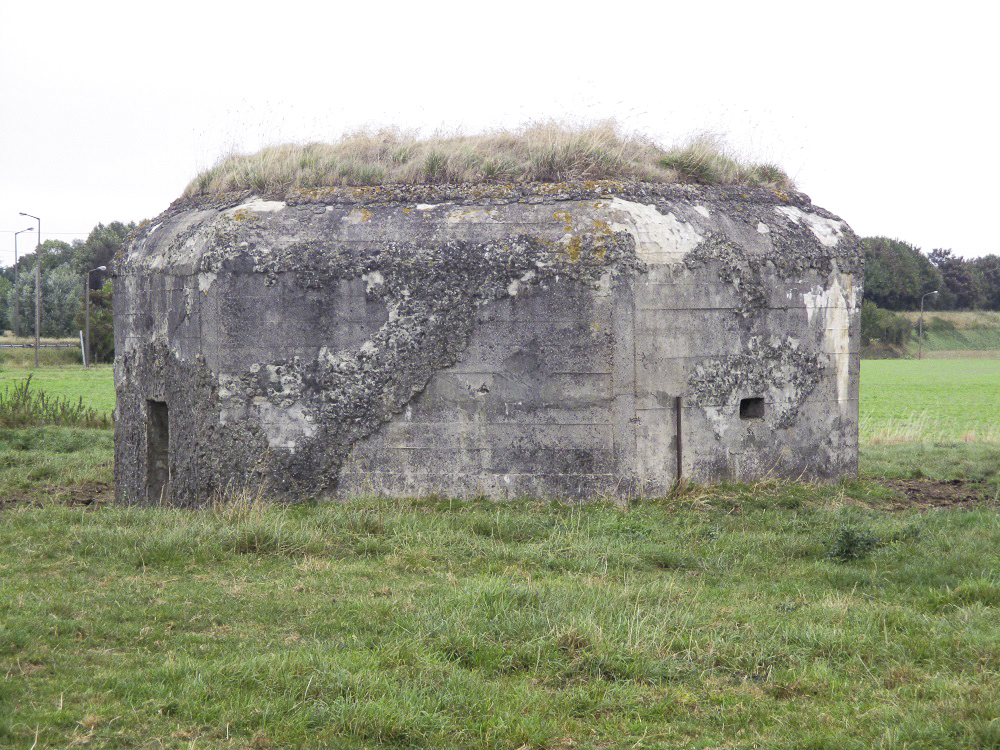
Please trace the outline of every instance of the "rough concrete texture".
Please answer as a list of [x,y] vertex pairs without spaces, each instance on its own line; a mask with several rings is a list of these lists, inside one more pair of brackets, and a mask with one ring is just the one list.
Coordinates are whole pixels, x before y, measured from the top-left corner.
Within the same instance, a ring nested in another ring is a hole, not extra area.
[[120,501],[202,504],[227,487],[261,482],[286,500],[365,493],[628,498],[663,494],[680,477],[696,481],[774,477],[832,478],[856,472],[861,258],[857,238],[845,223],[800,196],[750,188],[602,183],[464,186],[396,186],[295,191],[279,199],[235,194],[177,204],[130,236],[116,265],[116,485]]

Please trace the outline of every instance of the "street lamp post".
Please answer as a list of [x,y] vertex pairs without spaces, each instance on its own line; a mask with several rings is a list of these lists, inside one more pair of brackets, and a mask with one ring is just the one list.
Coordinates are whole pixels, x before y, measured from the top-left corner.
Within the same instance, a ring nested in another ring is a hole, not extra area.
[[14,335],[20,336],[18,316],[18,300],[17,293],[18,271],[18,261],[17,236],[22,232],[32,231],[30,227],[25,229],[15,232],[14,280],[14,317],[13,321]]
[[91,361],[90,319],[90,283],[89,278],[90,274],[96,271],[105,271],[107,267],[103,265],[86,272],[85,277],[85,335],[86,349],[84,359],[85,367],[89,368]]
[[37,223],[38,237],[38,245],[36,251],[35,276],[35,325],[34,348],[34,362],[36,369],[39,365],[39,356],[41,305],[40,278],[41,246],[40,218],[36,216],[23,212],[19,212],[21,215],[36,219]]
[[918,334],[918,359],[922,359],[922,349],[923,329],[922,320],[923,322],[924,299],[928,296],[936,295],[940,292],[937,290],[923,294],[921,298],[919,323]]

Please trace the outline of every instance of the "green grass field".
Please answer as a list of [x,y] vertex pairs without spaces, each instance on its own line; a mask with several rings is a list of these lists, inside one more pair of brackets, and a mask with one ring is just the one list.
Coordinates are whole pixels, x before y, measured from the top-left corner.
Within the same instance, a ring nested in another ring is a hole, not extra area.
[[[62,427],[0,430],[0,487],[4,488],[0,549],[0,747],[316,748],[999,748],[1000,687],[1000,441],[989,423],[1000,407],[1000,361],[864,361],[861,386],[863,479],[819,486],[777,482],[682,488],[668,498],[630,506],[360,499],[354,503],[275,507],[253,491],[201,512],[110,506],[112,432]],[[964,486],[979,502],[928,510],[870,476],[986,480]],[[52,384],[113,405],[110,370],[53,369]]]
[[42,367],[38,369],[18,367],[0,367],[0,391],[16,382],[22,381],[30,375],[32,388],[40,390],[51,396],[67,399],[75,403],[80,399],[87,405],[103,413],[112,414],[115,404],[115,395],[112,365],[95,365],[87,370],[76,364],[72,365]]
[[1000,443],[1000,361],[985,360],[866,360],[861,363],[860,430],[861,441],[865,443],[918,442],[948,440]]

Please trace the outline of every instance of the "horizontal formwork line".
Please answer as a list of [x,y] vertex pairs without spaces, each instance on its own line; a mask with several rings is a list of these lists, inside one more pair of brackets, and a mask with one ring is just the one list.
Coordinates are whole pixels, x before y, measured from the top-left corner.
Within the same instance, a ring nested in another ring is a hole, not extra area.
[[404,478],[409,477],[486,477],[500,479],[504,477],[518,478],[523,477],[535,478],[558,477],[588,478],[597,479],[609,478],[621,481],[621,475],[612,472],[597,474],[588,474],[509,472],[496,471],[487,473],[457,472],[389,472],[377,469],[366,471],[356,468],[354,473],[363,474],[367,476],[378,476]]
[[[636,303],[636,310],[644,312],[672,312],[689,310],[694,311],[713,311],[736,312],[736,305],[710,306],[689,305],[685,306],[647,306]],[[834,310],[839,311],[852,312],[852,310],[845,307],[830,306],[826,307],[810,307],[803,305],[794,305],[771,306],[755,309],[755,312],[774,312],[807,311],[812,310],[814,314],[824,311]]]
[[[497,377],[502,377],[508,379],[521,379],[529,373],[521,374],[499,370],[458,370],[450,368],[435,374],[450,375],[456,376],[458,375],[474,377],[488,376]],[[608,376],[613,375],[615,371],[551,371],[543,373],[550,376],[555,375],[563,376],[570,375],[585,375]]]
[[425,427],[446,424],[453,424],[465,426],[507,426],[530,427],[534,426],[549,427],[611,427],[613,423],[603,422],[599,423],[581,422],[506,422],[484,421],[466,422],[468,421],[446,421],[428,422],[404,421],[397,423],[417,427]]
[[[711,353],[698,355],[692,354],[687,354],[676,356],[663,355],[655,358],[659,361],[691,360],[701,362],[746,356],[750,351],[747,347],[736,351],[724,353]],[[844,355],[853,355],[858,354],[860,350],[854,349],[843,351],[821,348],[803,347],[796,351],[807,354]],[[651,335],[644,335],[637,340],[637,344],[641,342],[642,338],[648,338],[658,342],[659,338]],[[641,355],[650,353],[648,349],[637,346],[637,353]],[[640,366],[644,363],[640,362]]]
[[[427,446],[389,445],[378,452],[382,454],[398,450],[415,451],[436,451],[444,453],[493,452],[498,449],[485,446],[461,446],[450,448],[445,448],[437,446]],[[583,450],[590,452],[613,454],[614,448],[590,447],[575,446],[571,447],[558,447],[542,445],[537,447],[534,451],[555,452],[577,452]],[[510,447],[508,446],[500,450],[509,451]]]

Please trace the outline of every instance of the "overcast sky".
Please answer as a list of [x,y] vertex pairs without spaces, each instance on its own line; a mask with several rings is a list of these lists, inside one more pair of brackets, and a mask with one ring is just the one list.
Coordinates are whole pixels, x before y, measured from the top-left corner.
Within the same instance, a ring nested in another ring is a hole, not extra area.
[[[613,117],[626,129],[648,134],[667,145],[701,129],[720,132],[748,156],[781,164],[813,202],[843,217],[859,234],[899,237],[927,251],[942,246],[967,257],[1000,251],[995,232],[999,174],[996,15],[985,3],[905,3],[627,2],[416,2],[160,3],[50,2],[2,3],[0,17],[0,266],[13,262],[13,232],[36,224],[19,211],[41,216],[43,240],[84,238],[95,224],[153,218],[178,197],[190,179],[224,153],[288,141],[328,140],[365,124],[395,124],[427,130],[461,128],[468,132],[553,118],[577,122]],[[18,239],[21,252],[33,250],[35,239],[29,232]]]

